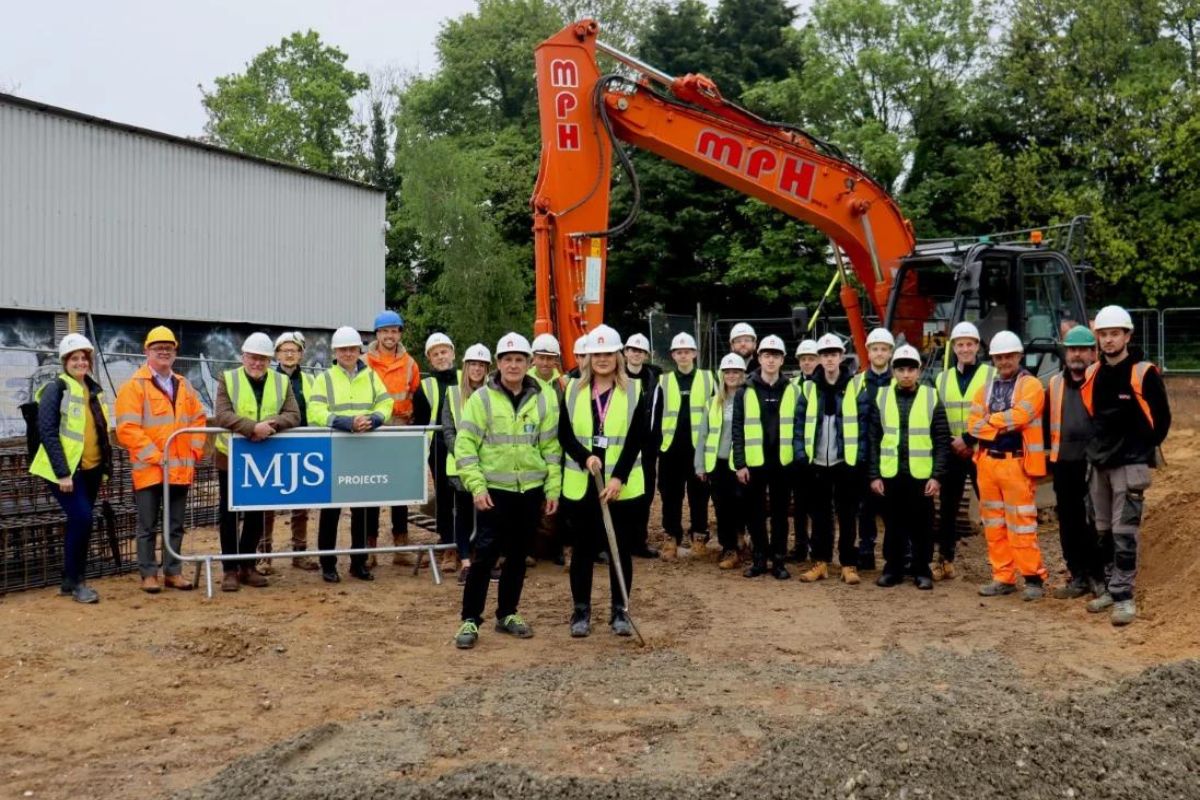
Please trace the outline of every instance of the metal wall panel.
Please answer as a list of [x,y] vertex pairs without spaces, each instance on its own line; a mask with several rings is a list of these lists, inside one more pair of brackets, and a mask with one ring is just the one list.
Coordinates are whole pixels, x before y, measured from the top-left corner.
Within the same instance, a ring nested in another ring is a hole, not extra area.
[[347,323],[366,329],[384,302],[385,195],[374,189],[183,143],[164,137],[0,99],[0,308],[54,310],[79,309],[97,314],[257,323],[312,328],[333,328]]

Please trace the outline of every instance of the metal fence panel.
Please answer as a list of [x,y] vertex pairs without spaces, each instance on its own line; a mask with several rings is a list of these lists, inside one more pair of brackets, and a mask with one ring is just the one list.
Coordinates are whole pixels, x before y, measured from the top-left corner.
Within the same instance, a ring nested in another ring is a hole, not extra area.
[[[651,353],[651,362],[665,370],[674,369],[674,364],[670,357],[670,341],[676,334],[685,332],[690,334],[700,343],[701,339],[696,317],[690,315],[670,314],[651,312],[649,318]],[[697,363],[703,363],[703,352]]]
[[1185,373],[1200,373],[1200,308],[1165,308],[1161,314],[1161,365],[1164,372]]
[[1131,316],[1134,324],[1133,342],[1143,349],[1146,359],[1163,366],[1163,328],[1162,313],[1159,309],[1147,308],[1137,308],[1127,309]]

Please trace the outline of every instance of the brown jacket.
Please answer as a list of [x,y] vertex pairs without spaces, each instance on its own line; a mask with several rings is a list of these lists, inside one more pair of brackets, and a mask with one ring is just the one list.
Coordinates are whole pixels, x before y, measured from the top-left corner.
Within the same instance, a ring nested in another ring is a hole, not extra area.
[[[210,421],[210,425],[222,427],[247,437],[251,437],[258,422],[238,414],[234,409],[223,378],[216,382],[217,388],[213,415]],[[279,413],[265,417],[262,421],[270,421],[275,423],[276,432],[299,426],[300,421],[299,408],[292,389],[290,381],[286,381],[285,397]],[[215,464],[219,470],[228,470],[228,456],[217,449],[214,453]]]

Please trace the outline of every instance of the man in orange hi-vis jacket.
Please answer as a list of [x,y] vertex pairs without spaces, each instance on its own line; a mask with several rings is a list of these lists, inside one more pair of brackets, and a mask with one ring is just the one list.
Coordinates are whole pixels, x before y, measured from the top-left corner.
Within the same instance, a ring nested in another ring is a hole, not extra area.
[[[204,434],[181,435],[172,440],[169,452],[164,452],[168,437],[178,429],[206,426],[206,416],[198,395],[185,377],[172,370],[177,351],[177,342],[173,332],[163,325],[150,330],[144,343],[146,362],[118,391],[115,404],[117,441],[129,452],[137,516],[137,553],[143,591],[156,594],[161,588],[158,578],[159,564],[155,557],[156,532],[163,503],[163,463],[168,465],[168,480],[171,488],[168,518],[162,522],[169,533],[171,547],[176,553],[181,549],[187,492],[194,479],[195,465],[202,457],[205,441]],[[183,577],[181,562],[167,553],[164,548],[162,559],[163,585],[182,590],[193,589],[192,583]]]
[[1037,539],[1037,510],[1035,500],[1035,479],[1047,474],[1042,425],[1044,391],[1039,380],[1022,368],[1023,346],[1018,336],[1010,331],[1000,331],[993,338],[988,349],[997,373],[974,395],[963,440],[972,445],[978,443],[976,458],[981,515],[994,580],[978,589],[981,596],[997,596],[1015,592],[1018,572],[1025,579],[1024,600],[1037,600],[1044,596],[1044,583],[1047,573]]

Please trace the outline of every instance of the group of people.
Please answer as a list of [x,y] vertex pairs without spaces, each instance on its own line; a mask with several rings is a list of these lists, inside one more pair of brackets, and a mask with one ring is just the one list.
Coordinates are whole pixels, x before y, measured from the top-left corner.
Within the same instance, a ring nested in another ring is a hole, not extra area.
[[[315,377],[299,370],[306,341],[300,333],[251,334],[242,347],[242,366],[224,371],[218,384],[211,423],[256,441],[303,424],[362,434],[386,425],[441,425],[429,448],[439,539],[449,545],[441,566],[459,573],[464,595],[456,646],[476,645],[491,580],[498,578],[496,630],[521,638],[533,633],[518,609],[531,546],[539,529],[570,545],[571,637],[590,635],[593,564],[608,561],[611,596],[608,624],[617,636],[633,633],[626,607],[635,556],[671,559],[709,544],[708,500],[714,500],[720,569],[786,580],[789,561],[808,562],[799,580],[817,582],[835,574],[852,586],[876,566],[877,517],[886,523],[877,586],[890,588],[910,579],[921,591],[955,575],[958,511],[969,478],[977,493],[993,579],[978,594],[1044,597],[1047,572],[1037,541],[1036,482],[1052,472],[1063,552],[1071,578],[1053,594],[1066,600],[1091,595],[1088,611],[1110,611],[1115,626],[1133,622],[1138,529],[1157,450],[1170,428],[1170,412],[1162,377],[1131,343],[1133,323],[1123,308],[1108,306],[1093,321],[1065,332],[1063,369],[1044,387],[1027,369],[1022,340],[1007,330],[993,336],[984,365],[979,332],[967,321],[953,327],[945,366],[932,385],[922,383],[922,355],[881,328],[868,334],[866,368],[851,371],[842,339],[832,333],[798,344],[798,375],[785,377],[786,344],[777,335],[760,339],[746,322],[735,326],[716,375],[696,367],[697,343],[685,332],[671,340],[672,370],[661,372],[649,362],[650,342],[600,325],[573,343],[577,368],[563,375],[560,343],[547,333],[530,341],[515,331],[500,338],[493,353],[480,343],[467,348],[459,360],[452,340],[438,332],[426,340],[427,377],[402,345],[403,321],[394,311],[380,313],[369,348],[354,327],[339,328],[331,338],[335,364]],[[170,553],[154,558],[165,465],[172,498],[164,525],[174,552],[181,547],[186,493],[205,448],[204,435],[171,433],[209,422],[188,379],[172,370],[178,345],[170,329],[159,326],[144,341],[146,364],[117,392],[115,441],[129,451],[138,516],[138,559],[143,591],[193,588]],[[68,515],[62,591],[87,604],[99,598],[84,579],[93,505],[112,464],[106,407],[91,372],[93,348],[84,336],[69,333],[59,345],[63,374],[39,391],[39,448],[29,471],[44,478]],[[217,439],[223,555],[247,554],[270,548],[270,514],[228,511],[228,436]],[[351,508],[351,547],[377,546],[381,510]],[[251,560],[225,560],[224,591],[269,585]],[[334,549],[341,509],[319,511],[318,549]],[[655,485],[661,494],[664,543],[656,552],[646,535]],[[322,556],[318,564],[297,556],[293,565],[339,582],[336,557]],[[307,550],[307,513],[291,511],[292,547]],[[407,508],[391,508],[393,543],[407,544]],[[350,576],[372,581],[373,559],[361,553],[350,558]],[[617,549],[610,548],[602,507],[606,507]],[[685,496],[690,510],[685,536],[682,511]]]

